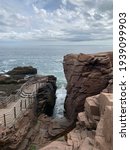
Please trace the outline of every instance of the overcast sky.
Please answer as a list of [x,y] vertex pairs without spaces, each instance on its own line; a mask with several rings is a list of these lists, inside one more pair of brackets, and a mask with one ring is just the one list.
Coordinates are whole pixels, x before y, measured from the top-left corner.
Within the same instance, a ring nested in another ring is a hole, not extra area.
[[94,42],[99,41],[103,41],[104,44],[112,44],[112,38],[113,18],[112,13],[113,15],[113,4],[112,0],[0,0],[0,41],[28,41],[26,40],[32,41],[55,42],[55,41],[62,42],[82,42],[87,44],[88,41]]

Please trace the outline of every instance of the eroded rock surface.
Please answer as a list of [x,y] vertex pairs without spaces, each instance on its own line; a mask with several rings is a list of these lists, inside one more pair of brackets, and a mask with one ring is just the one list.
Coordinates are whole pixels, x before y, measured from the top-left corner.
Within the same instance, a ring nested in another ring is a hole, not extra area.
[[106,88],[107,93],[112,91],[112,65],[112,52],[107,52],[105,53],[99,53],[91,55],[87,54],[79,54],[77,55],[73,54],[69,54],[64,57],[64,64],[63,62],[64,68],[65,76],[67,80],[67,95],[65,101],[65,109],[66,115],[69,119],[73,119],[77,117],[78,112],[84,111],[83,110],[84,106],[85,98],[91,96],[98,94],[104,89]]
[[[58,140],[53,142],[39,150],[57,150],[55,149],[62,150],[112,150],[113,148],[113,116],[112,95],[114,94],[108,93],[101,93],[101,94],[91,97],[86,98],[84,108],[84,112],[80,112],[78,115],[78,122],[76,123],[76,127],[70,132],[67,135],[65,139],[65,140],[62,141]],[[105,101],[104,102],[104,103],[101,102]]]
[[56,77],[52,76],[42,76],[42,77],[34,79],[33,83],[36,79],[37,85],[38,90],[37,88],[36,101],[36,111],[37,115],[42,114],[40,113],[44,113],[50,116],[53,114],[53,109],[55,105],[56,97],[56,88],[57,90],[56,83]]
[[73,129],[74,127],[74,125],[65,118],[59,118],[61,119],[49,117],[46,115],[43,114],[39,116],[36,124],[31,130],[32,130],[32,133],[31,140],[30,144],[28,148],[31,148],[32,144],[36,149],[40,149],[41,147],[45,147],[45,145],[46,145],[52,141],[53,141],[58,138],[58,137],[63,136]]

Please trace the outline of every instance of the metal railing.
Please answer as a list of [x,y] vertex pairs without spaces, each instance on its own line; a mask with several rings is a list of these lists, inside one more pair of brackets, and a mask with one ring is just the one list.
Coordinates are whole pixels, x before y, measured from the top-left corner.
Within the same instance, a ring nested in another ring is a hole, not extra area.
[[34,96],[30,97],[30,96],[27,98],[20,98],[12,108],[1,115],[0,116],[0,124],[3,126],[7,127],[11,127],[19,117],[23,115],[23,114],[29,107],[33,102],[34,100]]
[[7,98],[5,100],[6,107],[9,103],[14,102],[15,102],[14,106],[10,109],[8,109],[8,107],[3,108],[5,109],[0,110],[1,111],[6,110],[6,112],[1,114],[0,117],[0,125],[7,127],[8,127],[12,126],[19,117],[23,115],[23,114],[29,107],[34,101],[34,96],[36,93],[36,91],[31,91],[31,93],[28,93],[24,91],[29,85],[33,85],[32,84],[24,83],[19,90],[15,95],[11,95]]
[[[0,125],[7,127],[11,127],[17,120],[20,116],[21,118],[23,114],[29,107],[34,101],[35,100],[35,96],[39,87],[44,83],[42,83],[38,82],[38,80],[36,81],[30,80],[32,81],[27,81],[27,82],[23,84],[16,94],[12,96],[13,95],[9,96],[6,100],[6,102],[7,106],[10,102],[15,102],[15,104],[11,109],[7,109],[6,112],[1,114],[0,117]],[[30,94],[30,92],[26,92],[25,88],[30,88],[28,87],[32,85],[35,84],[35,86],[34,86],[35,88],[33,92],[32,90]]]

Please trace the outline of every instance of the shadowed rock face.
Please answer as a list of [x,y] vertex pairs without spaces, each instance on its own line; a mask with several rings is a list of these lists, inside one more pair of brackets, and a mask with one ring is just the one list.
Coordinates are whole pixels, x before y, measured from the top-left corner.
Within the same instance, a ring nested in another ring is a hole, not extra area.
[[[108,52],[104,53],[99,53],[91,55],[83,54],[79,54],[77,55],[73,54],[69,54],[64,57],[64,63],[63,61],[65,76],[67,80],[67,95],[65,101],[65,111],[66,115],[69,119],[73,119],[76,118],[78,112],[79,112],[83,111],[85,98],[90,96],[98,94],[104,89],[109,92],[113,90],[111,90],[112,84],[112,69],[113,61],[112,63],[113,57],[113,53],[111,52]],[[111,82],[111,87],[110,84],[110,80]],[[108,88],[109,87],[108,91],[106,88]]]
[[37,102],[36,111],[37,115],[42,114],[40,113],[44,113],[50,116],[53,114],[53,109],[55,104],[56,98],[56,77],[52,76],[45,76],[45,77],[43,76],[41,81],[39,80],[40,83],[42,83],[42,86],[38,89],[36,97],[36,104]]

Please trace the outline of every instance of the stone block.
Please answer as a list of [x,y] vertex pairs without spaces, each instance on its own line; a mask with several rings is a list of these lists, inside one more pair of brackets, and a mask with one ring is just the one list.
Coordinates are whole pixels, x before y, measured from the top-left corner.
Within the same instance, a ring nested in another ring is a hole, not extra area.
[[103,127],[103,134],[105,138],[105,141],[108,142],[113,143],[113,107],[110,106],[106,106],[103,118],[104,118]]
[[90,128],[90,124],[85,114],[85,112],[80,112],[79,114],[78,112],[78,117],[77,118],[80,124],[83,125],[84,125],[88,128]]
[[103,93],[103,92],[99,95],[98,99],[99,103],[100,107],[99,105],[100,109],[100,114],[104,114],[105,108],[107,105],[110,106],[114,105],[113,104],[113,94],[111,93]]

